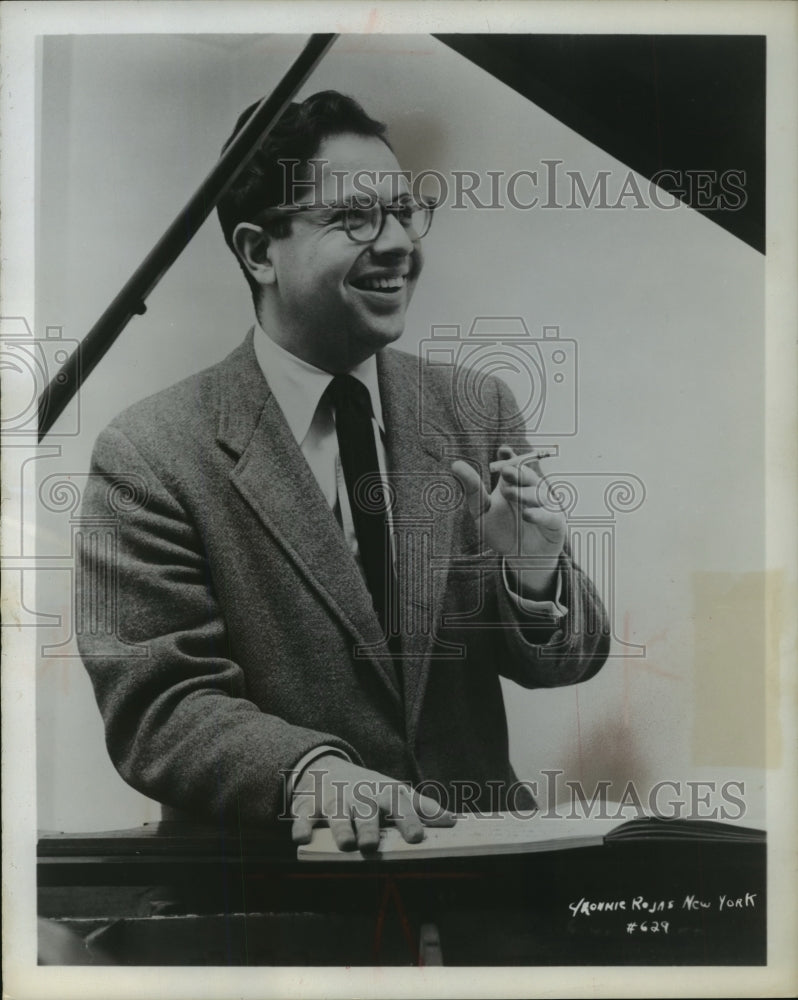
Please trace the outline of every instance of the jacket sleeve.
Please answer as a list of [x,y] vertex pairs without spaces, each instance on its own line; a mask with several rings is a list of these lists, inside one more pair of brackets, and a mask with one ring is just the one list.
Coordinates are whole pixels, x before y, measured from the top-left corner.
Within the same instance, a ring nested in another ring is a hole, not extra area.
[[334,735],[301,728],[260,710],[246,695],[244,673],[234,659],[200,536],[186,511],[123,432],[112,426],[100,435],[94,449],[91,472],[82,507],[79,558],[79,646],[104,721],[108,753],[121,776],[141,793],[173,807],[238,823],[268,823],[284,812],[284,774],[315,747],[327,744],[361,763],[355,748]]
[[[502,630],[508,655],[501,668],[501,674],[528,688],[563,686],[586,680],[595,675],[606,661],[610,646],[610,629],[605,610],[592,582],[573,560],[567,540],[558,567],[561,585],[559,601],[568,611],[563,617],[543,613],[534,615],[524,613],[513,600],[503,583],[502,574],[497,574],[496,589],[501,619],[505,626]],[[505,383],[497,379],[498,402],[501,426],[510,428],[517,437],[520,420],[517,406],[510,390]]]

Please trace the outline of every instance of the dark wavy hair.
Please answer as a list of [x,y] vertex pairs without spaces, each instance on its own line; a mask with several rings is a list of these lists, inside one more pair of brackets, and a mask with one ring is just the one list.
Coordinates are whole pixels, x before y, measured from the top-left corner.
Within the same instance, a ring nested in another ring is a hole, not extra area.
[[[282,203],[290,193],[285,190],[286,173],[280,161],[300,161],[292,176],[305,180],[311,173],[306,163],[316,155],[323,141],[332,136],[348,133],[381,139],[390,149],[385,124],[370,117],[355,99],[332,90],[315,93],[301,103],[293,102],[288,106],[270,134],[260,145],[246,166],[218,202],[217,212],[226,243],[235,254],[231,237],[238,223],[256,220],[263,209]],[[239,117],[232,133],[222,148],[224,152],[249,119],[260,101],[247,107]],[[278,238],[290,233],[291,218],[274,220],[269,227],[271,234]],[[258,287],[239,260],[254,297]]]

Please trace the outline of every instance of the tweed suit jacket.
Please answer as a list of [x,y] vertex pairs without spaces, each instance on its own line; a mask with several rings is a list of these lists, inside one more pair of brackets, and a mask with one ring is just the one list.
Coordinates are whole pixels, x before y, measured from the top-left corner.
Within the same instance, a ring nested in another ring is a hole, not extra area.
[[[482,400],[495,430],[455,439],[462,422],[453,398],[451,372],[421,371],[417,358],[389,348],[377,355],[396,543],[403,669],[396,672],[358,565],[258,366],[251,334],[226,360],[122,412],[97,438],[82,512],[86,525],[112,524],[113,543],[84,545],[80,551],[84,614],[105,627],[84,627],[78,639],[103,718],[109,754],[123,778],[142,793],[173,808],[227,822],[269,824],[285,811],[284,776],[307,752],[323,744],[342,749],[357,763],[414,784],[432,779],[448,790],[464,781],[481,790],[513,783],[500,674],[530,688],[571,684],[592,676],[607,658],[608,625],[593,585],[564,552],[560,564],[566,619],[526,618],[512,607],[502,582],[499,557],[485,549],[449,465],[459,455],[485,471],[508,432],[520,430],[517,409],[507,386],[493,378],[483,387]],[[420,407],[433,434],[419,433]],[[135,496],[120,504],[120,488]]]

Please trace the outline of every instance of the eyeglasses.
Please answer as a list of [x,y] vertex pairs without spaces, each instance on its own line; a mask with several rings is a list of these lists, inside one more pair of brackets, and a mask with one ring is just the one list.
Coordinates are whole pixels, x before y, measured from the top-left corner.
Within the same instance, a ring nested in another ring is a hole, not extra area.
[[435,203],[405,202],[393,205],[386,205],[378,201],[322,206],[315,204],[292,206],[277,206],[268,208],[261,213],[264,218],[306,213],[318,215],[322,225],[341,223],[348,237],[355,243],[366,244],[376,240],[381,233],[388,215],[393,215],[413,239],[421,239],[430,231]]

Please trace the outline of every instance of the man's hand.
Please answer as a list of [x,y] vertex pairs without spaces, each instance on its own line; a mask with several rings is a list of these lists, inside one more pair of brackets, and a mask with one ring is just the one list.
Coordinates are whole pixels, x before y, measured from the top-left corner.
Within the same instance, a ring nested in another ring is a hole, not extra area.
[[[494,491],[489,494],[475,468],[461,459],[453,463],[452,470],[463,485],[469,510],[476,523],[481,521],[484,541],[494,551],[505,556],[508,569],[517,571],[523,596],[540,599],[546,596],[554,580],[559,557],[566,536],[566,517],[552,500],[538,461],[516,455],[510,446],[501,446],[497,462],[491,464],[491,471],[500,472]],[[532,567],[519,557],[535,557]]]
[[380,819],[392,821],[407,842],[415,844],[424,838],[423,825],[438,826],[453,826],[456,818],[431,798],[415,793],[410,786],[380,773],[361,767],[335,755],[325,755],[312,762],[301,775],[294,787],[292,803],[293,824],[292,839],[299,844],[309,843],[314,825],[326,820],[339,850],[375,851],[379,846]]

